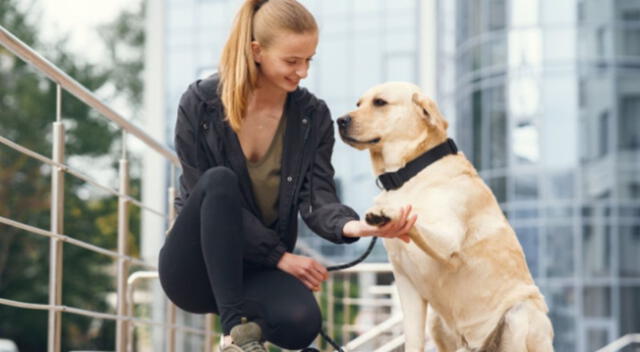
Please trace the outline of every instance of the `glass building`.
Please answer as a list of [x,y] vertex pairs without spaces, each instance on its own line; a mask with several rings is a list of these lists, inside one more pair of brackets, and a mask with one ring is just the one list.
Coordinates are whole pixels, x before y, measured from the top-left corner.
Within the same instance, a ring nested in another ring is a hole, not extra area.
[[624,334],[640,332],[640,0],[498,0],[458,1],[440,0],[437,5],[438,51],[438,100],[445,115],[455,120],[453,131],[461,148],[493,191],[516,231],[525,251],[531,272],[545,295],[555,330],[555,351],[593,351]]
[[[419,32],[420,0],[302,0],[303,4],[313,13],[320,27],[320,42],[307,79],[300,84],[327,102],[334,119],[355,108],[355,102],[364,91],[376,84],[391,80],[409,81],[418,84],[421,59],[419,55]],[[215,71],[234,16],[242,1],[238,0],[163,0],[165,10],[166,96],[167,142],[173,145],[173,131],[179,99],[189,83],[199,77],[205,77]],[[333,160],[341,200],[363,214],[372,203],[374,197],[379,191],[375,185],[372,170],[367,152],[359,152],[346,145],[336,136]],[[354,258],[362,251],[367,241],[361,241],[351,246],[335,245],[311,233],[300,220],[301,245],[312,249],[333,262]],[[382,246],[378,246],[369,260],[385,260],[385,255]]]

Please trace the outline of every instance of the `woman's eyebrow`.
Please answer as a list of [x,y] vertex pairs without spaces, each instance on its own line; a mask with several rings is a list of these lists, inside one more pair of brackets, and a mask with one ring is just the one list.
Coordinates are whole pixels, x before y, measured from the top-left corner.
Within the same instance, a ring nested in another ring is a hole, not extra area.
[[300,59],[309,59],[314,57],[315,55],[315,53],[310,56],[305,58],[306,57],[296,56],[295,55],[289,56],[289,58]]

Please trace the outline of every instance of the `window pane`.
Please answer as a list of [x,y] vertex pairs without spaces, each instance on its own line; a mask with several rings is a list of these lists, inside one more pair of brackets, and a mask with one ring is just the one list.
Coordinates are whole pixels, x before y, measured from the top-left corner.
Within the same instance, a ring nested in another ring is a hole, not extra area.
[[506,177],[494,177],[488,180],[488,185],[491,189],[499,203],[507,202],[506,181]]
[[482,135],[482,100],[481,102],[482,92],[480,91],[474,91],[472,97],[472,115],[473,123],[472,127],[473,135],[473,144],[472,157],[473,163],[478,170],[482,170],[484,167],[482,157],[482,144],[483,140]]
[[549,315],[554,328],[554,346],[556,351],[576,351],[575,342],[577,339],[576,333],[575,300],[575,288],[568,286],[561,286],[559,287],[547,287],[544,293],[550,309]]
[[619,145],[621,150],[636,150],[640,149],[640,96],[625,96],[620,101]]
[[594,328],[588,329],[587,336],[587,351],[595,351],[602,347],[606,346],[609,341],[608,334],[607,330],[603,329]]
[[619,309],[621,314],[620,323],[620,335],[623,335],[640,331],[640,287],[635,286],[633,287],[622,287],[620,291],[620,305]]
[[528,164],[537,163],[539,156],[538,129],[532,121],[523,121],[518,123],[513,131],[512,140],[512,146],[515,159],[515,162],[519,164]]
[[573,199],[575,195],[575,181],[573,172],[569,171],[564,172],[551,173],[547,179],[550,194],[549,195],[551,199]]
[[572,227],[568,226],[550,226],[546,228],[546,249],[545,247],[546,271],[548,277],[572,277],[574,273],[574,257],[573,252],[574,244]]
[[611,246],[610,242],[611,238],[610,233],[612,228],[608,225],[584,225],[583,230],[583,266],[586,277],[602,277],[611,275]]
[[536,175],[521,175],[514,178],[515,186],[515,200],[533,200],[538,198],[538,184]]
[[584,315],[587,317],[606,318],[611,316],[611,287],[584,287],[584,294],[583,307]]
[[622,277],[632,277],[636,278],[640,277],[640,225],[633,226],[621,226],[619,236],[619,249],[620,253],[619,262],[619,275]]
[[486,113],[488,121],[490,124],[488,140],[490,144],[490,159],[492,168],[499,168],[507,166],[507,121],[505,107],[504,89],[501,85],[487,90],[485,95]]

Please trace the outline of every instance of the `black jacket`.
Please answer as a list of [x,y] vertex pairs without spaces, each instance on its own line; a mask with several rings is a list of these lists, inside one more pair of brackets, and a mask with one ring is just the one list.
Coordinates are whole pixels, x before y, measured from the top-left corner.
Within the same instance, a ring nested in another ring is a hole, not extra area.
[[179,105],[175,133],[175,147],[182,166],[179,195],[175,198],[175,208],[179,212],[199,178],[207,169],[217,166],[224,166],[233,170],[238,177],[243,198],[243,231],[245,238],[244,257],[252,264],[275,267],[285,251],[293,251],[297,237],[297,212],[314,232],[335,243],[353,242],[357,239],[342,237],[342,229],[347,221],[359,218],[355,211],[341,203],[337,197],[331,158],[334,141],[333,122],[326,104],[302,87],[288,94],[286,108],[287,117],[282,159],[279,198],[278,220],[274,229],[264,226],[261,220],[261,214],[256,204],[245,162],[245,158],[236,134],[225,120],[222,104],[217,92],[218,78],[214,76],[192,83],[182,97]]

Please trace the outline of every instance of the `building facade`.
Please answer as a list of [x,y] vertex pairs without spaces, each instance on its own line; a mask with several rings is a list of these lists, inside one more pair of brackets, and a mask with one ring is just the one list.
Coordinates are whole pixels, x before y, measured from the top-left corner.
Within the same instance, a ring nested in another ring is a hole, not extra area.
[[624,334],[640,331],[640,74],[640,1],[636,0],[504,0],[454,1],[440,0],[437,5],[438,55],[438,98],[445,115],[455,118],[454,133],[461,148],[493,191],[516,231],[525,251],[530,270],[546,297],[556,334],[556,351],[593,351]]

